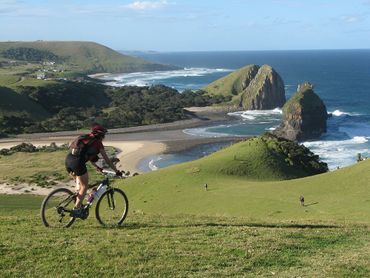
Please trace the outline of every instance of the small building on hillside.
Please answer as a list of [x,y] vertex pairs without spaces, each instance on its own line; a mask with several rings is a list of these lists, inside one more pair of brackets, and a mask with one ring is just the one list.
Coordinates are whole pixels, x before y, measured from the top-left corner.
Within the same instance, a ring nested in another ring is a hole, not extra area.
[[46,75],[45,72],[41,71],[38,71],[36,74],[37,79],[41,80],[45,79]]

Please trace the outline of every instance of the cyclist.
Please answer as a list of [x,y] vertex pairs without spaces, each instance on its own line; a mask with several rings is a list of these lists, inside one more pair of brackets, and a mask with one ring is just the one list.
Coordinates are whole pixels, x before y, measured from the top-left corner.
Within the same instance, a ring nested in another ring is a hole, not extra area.
[[71,176],[75,179],[76,183],[76,188],[78,193],[74,208],[72,213],[74,217],[81,217],[82,213],[83,213],[82,202],[86,194],[88,187],[88,183],[89,179],[86,164],[89,160],[96,168],[98,172],[103,170],[95,164],[98,159],[98,154],[100,154],[111,168],[118,176],[122,176],[122,172],[118,170],[113,163],[108,157],[105,151],[102,141],[107,133],[107,129],[101,125],[95,124],[92,128],[91,133],[86,135],[81,139],[83,146],[82,150],[77,154],[73,154],[73,151],[68,154],[66,158],[65,163],[66,169]]

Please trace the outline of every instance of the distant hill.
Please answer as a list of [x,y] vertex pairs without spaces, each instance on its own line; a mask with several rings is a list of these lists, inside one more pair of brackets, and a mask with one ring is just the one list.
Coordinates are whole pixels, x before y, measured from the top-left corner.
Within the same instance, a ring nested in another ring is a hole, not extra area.
[[121,54],[107,47],[97,43],[91,42],[67,41],[36,41],[32,42],[0,42],[0,58],[5,58],[25,61],[29,56],[31,61],[38,61],[54,59],[68,66],[70,70],[86,73],[108,72],[113,73],[164,70],[178,69],[178,67],[149,62],[142,59]]

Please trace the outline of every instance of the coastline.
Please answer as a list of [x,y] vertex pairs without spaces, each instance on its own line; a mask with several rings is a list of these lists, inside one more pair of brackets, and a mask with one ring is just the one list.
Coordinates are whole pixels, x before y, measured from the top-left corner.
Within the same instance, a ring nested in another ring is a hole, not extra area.
[[[111,146],[119,150],[117,156],[120,160],[117,166],[120,170],[129,171],[132,173],[142,173],[138,167],[141,160],[151,155],[158,155],[164,153],[174,153],[187,150],[198,145],[220,142],[233,141],[239,141],[246,138],[233,136],[227,137],[198,137],[183,133],[183,129],[204,126],[221,123],[231,118],[226,114],[231,110],[225,107],[207,107],[205,108],[186,108],[191,117],[190,119],[169,123],[144,126],[115,129],[110,130],[103,143],[106,146]],[[78,135],[85,133],[87,131],[63,131],[63,132],[29,134],[19,135],[13,138],[8,138],[0,139],[0,149],[7,148],[23,143],[31,143],[36,146],[50,145],[53,142],[59,145],[65,144],[71,141]],[[13,194],[9,192],[9,184],[0,184],[0,193]],[[35,191],[31,191],[30,194],[40,194]],[[39,193],[44,195],[44,191]],[[29,188],[21,187],[27,190]]]
[[110,75],[111,73],[106,72],[104,73],[97,73],[88,75],[89,78],[99,79],[97,78],[102,77],[106,75]]

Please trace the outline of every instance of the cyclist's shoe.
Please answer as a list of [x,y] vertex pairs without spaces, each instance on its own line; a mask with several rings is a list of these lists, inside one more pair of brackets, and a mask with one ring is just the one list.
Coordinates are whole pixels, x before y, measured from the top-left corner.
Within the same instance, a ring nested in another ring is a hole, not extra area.
[[83,216],[84,212],[84,211],[83,207],[79,207],[81,208],[75,208],[72,210],[70,215],[72,216],[70,217],[81,218]]
[[71,211],[70,216],[76,218],[82,218],[80,219],[84,220],[88,217],[89,213],[89,212],[88,208],[82,207],[78,208],[75,208]]

